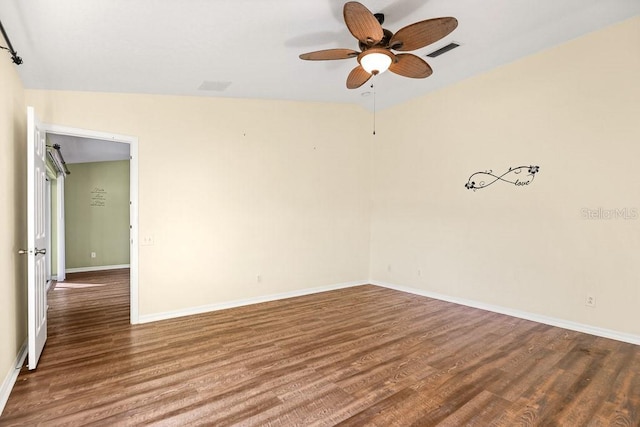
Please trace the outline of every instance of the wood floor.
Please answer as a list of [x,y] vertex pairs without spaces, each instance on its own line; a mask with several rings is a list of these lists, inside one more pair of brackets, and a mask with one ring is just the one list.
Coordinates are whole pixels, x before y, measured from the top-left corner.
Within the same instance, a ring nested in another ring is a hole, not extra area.
[[49,339],[37,370],[32,373],[23,368],[0,421],[0,425],[75,425],[124,426],[130,425],[363,426],[468,426],[640,426],[640,347],[374,286],[364,286],[131,327],[128,322],[128,270],[109,272],[70,274],[67,281],[50,292]]

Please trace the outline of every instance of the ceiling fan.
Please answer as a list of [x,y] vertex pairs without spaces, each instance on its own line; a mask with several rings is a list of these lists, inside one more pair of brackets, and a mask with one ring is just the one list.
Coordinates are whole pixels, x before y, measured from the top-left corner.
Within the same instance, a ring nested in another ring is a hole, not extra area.
[[372,14],[365,6],[358,2],[350,1],[344,5],[343,14],[346,25],[353,36],[358,39],[361,52],[349,49],[330,49],[311,52],[298,55],[302,60],[333,60],[357,58],[359,65],[352,70],[347,78],[347,88],[352,89],[358,88],[368,81],[371,77],[387,70],[399,75],[412,78],[426,78],[432,74],[432,68],[418,56],[408,53],[393,53],[392,49],[400,52],[416,50],[435,42],[450,34],[458,25],[457,19],[452,17],[435,18],[422,21],[404,27],[395,33],[383,28],[384,14]]

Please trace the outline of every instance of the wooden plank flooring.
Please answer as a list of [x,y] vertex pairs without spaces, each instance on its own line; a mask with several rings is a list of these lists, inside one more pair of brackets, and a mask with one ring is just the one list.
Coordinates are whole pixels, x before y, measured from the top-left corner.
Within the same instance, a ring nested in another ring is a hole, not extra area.
[[640,347],[374,286],[363,286],[131,327],[128,322],[128,270],[71,274],[49,294],[49,339],[37,370],[31,373],[23,367],[0,421],[0,425],[71,425],[126,426],[131,425],[370,426],[640,426]]

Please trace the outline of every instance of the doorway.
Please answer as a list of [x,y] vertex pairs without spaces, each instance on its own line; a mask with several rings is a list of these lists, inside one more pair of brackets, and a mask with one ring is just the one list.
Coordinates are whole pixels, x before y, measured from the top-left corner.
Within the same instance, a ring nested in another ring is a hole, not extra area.
[[[129,161],[129,232],[130,304],[130,324],[138,323],[139,314],[138,305],[138,141],[136,137],[48,124],[42,124],[48,139],[66,137],[98,143],[103,142],[104,146],[118,144],[127,144]],[[64,178],[57,184],[57,204],[58,214],[53,217],[58,221],[56,229],[59,230],[57,242],[57,272],[63,276],[66,270],[64,230],[65,216],[64,211],[60,213],[60,206],[64,204]],[[87,144],[82,148],[86,149],[91,145]]]

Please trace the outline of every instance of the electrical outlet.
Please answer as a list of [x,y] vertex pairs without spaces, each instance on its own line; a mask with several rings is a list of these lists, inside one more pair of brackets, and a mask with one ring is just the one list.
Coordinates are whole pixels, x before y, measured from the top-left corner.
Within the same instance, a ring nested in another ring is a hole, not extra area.
[[90,256],[92,257],[90,258],[96,258],[96,252],[91,252]]
[[596,305],[596,300],[595,296],[591,294],[587,294],[585,301],[585,305],[589,307],[595,307]]
[[154,240],[153,236],[149,235],[150,236],[143,236],[142,238],[141,245],[145,246],[154,245]]
[[256,278],[258,283],[259,283],[263,280],[262,279],[261,275],[257,275]]

